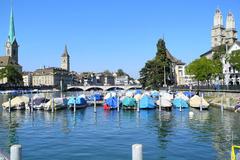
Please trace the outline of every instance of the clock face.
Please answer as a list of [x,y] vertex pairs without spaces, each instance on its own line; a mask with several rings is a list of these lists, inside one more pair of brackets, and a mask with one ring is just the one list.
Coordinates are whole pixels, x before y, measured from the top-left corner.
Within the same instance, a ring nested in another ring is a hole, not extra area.
[[10,43],[8,43],[6,44],[8,48],[10,47]]

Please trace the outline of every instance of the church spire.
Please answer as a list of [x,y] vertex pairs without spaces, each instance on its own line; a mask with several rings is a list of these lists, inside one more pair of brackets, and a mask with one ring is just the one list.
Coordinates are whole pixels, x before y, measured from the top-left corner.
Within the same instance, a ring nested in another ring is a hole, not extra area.
[[63,52],[62,57],[66,57],[69,56],[68,52],[67,45],[65,45],[64,54]]
[[235,22],[234,17],[232,13],[233,12],[229,12],[227,16],[226,25],[226,29],[235,29]]
[[61,68],[67,70],[69,73],[70,69],[70,57],[68,53],[67,46],[66,44],[65,46],[64,53],[62,54],[61,59]]
[[15,34],[14,18],[13,12],[13,9],[11,6],[10,20],[10,24],[8,38],[8,40],[12,45],[15,40],[16,39]]

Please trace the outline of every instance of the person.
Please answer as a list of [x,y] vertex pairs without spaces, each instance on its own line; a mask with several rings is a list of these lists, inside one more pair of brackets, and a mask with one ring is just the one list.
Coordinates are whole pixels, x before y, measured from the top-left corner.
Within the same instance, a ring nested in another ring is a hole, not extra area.
[[240,111],[240,98],[239,98],[235,107],[235,112],[236,112]]

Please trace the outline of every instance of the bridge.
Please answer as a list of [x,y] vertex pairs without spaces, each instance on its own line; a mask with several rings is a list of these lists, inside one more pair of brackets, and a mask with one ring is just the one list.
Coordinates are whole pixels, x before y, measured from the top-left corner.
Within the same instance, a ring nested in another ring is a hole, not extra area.
[[133,89],[142,89],[142,86],[140,85],[123,85],[119,86],[121,85],[107,86],[100,86],[96,85],[90,86],[73,86],[69,85],[68,87],[67,85],[67,90],[69,91],[73,91],[77,90],[82,91],[100,90],[104,91],[117,90],[125,90],[125,91]]

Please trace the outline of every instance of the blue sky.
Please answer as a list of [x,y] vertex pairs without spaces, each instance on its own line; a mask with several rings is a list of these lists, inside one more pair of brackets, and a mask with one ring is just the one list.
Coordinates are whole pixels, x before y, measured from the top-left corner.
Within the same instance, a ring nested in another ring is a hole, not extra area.
[[[237,30],[239,31],[240,13],[240,1],[234,0],[203,0],[199,1],[193,0],[169,0],[167,1],[159,0],[68,0],[14,0],[14,10],[16,33],[17,40],[20,46],[19,51],[19,61],[25,71],[33,71],[38,68],[45,66],[52,66],[56,67],[60,66],[60,57],[64,50],[64,45],[67,44],[71,60],[71,69],[78,72],[87,71],[103,71],[107,69],[113,71],[121,68],[135,78],[139,78],[139,71],[144,65],[146,61],[154,57],[156,52],[156,44],[159,38],[164,36],[167,47],[173,55],[184,62],[189,63],[211,47],[210,36],[214,13],[217,7],[221,9],[225,22],[226,16],[228,11],[232,11],[236,21]],[[9,28],[10,0],[0,0],[0,47],[1,55],[5,54],[4,46],[7,36]]]

